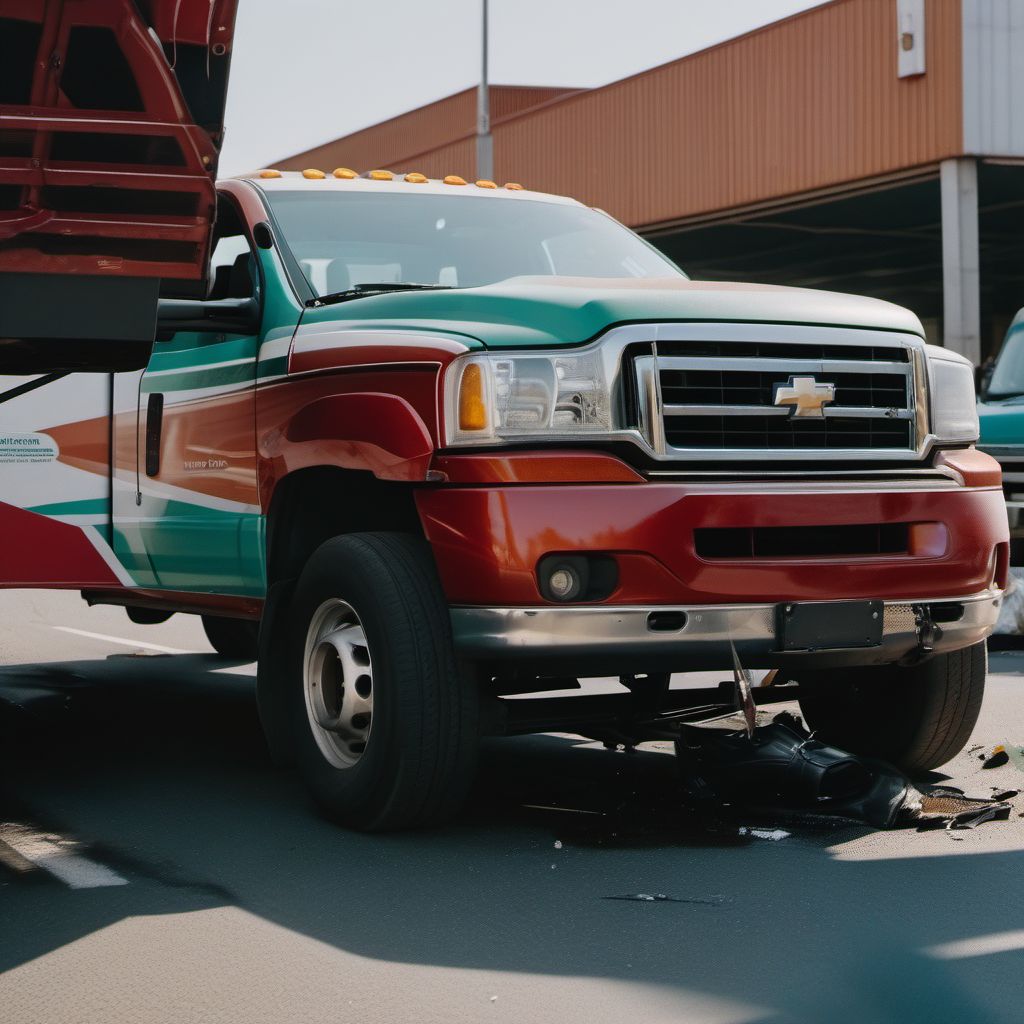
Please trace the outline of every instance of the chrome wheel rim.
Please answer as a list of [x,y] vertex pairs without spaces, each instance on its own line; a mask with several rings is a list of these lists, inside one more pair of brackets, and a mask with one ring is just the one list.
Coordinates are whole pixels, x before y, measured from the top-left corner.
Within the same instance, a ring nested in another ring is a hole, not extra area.
[[309,725],[320,751],[332,766],[342,769],[354,766],[364,755],[372,727],[373,701],[373,679],[370,652],[360,619],[351,605],[339,599],[332,599],[320,605],[311,620],[306,639],[304,662],[304,696]]

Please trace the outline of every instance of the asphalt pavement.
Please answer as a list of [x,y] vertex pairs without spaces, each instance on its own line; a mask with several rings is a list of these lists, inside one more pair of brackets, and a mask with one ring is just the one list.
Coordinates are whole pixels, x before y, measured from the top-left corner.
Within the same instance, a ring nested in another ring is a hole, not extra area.
[[[295,776],[271,765],[258,728],[251,666],[226,662],[211,654],[197,619],[179,616],[158,627],[135,626],[119,608],[87,609],[76,593],[0,592],[0,1015],[0,1022],[246,1022],[516,1022],[928,1022],[1019,1021],[1024,1015],[1024,796],[1009,819],[961,832],[875,831],[852,824],[723,819],[697,822],[681,806],[671,747],[654,743],[628,754],[562,734],[488,741],[471,803],[454,823],[433,832],[380,836],[351,834],[319,818]],[[968,751],[935,775],[979,796],[1024,784],[1013,765],[983,770],[978,756],[1000,741],[1024,742],[1024,653],[996,653],[983,715]],[[739,832],[744,823],[790,833],[779,840]],[[644,895],[671,899],[608,899]]]

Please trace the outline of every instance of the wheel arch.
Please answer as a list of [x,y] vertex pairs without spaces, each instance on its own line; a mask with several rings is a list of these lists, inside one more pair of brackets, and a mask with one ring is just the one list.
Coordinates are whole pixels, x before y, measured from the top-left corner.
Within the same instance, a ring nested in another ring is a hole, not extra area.
[[381,479],[368,470],[345,469],[330,465],[299,468],[276,483],[269,507],[267,523],[267,581],[269,585],[296,578],[311,555],[322,543],[332,537],[355,532],[392,531],[424,536],[424,532],[416,506],[413,486],[409,482]]

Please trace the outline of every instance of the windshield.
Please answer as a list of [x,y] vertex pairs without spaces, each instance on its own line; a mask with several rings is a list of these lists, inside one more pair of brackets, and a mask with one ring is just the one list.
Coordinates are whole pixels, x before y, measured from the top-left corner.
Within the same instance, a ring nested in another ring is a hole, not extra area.
[[986,397],[994,398],[1009,397],[1024,394],[1024,322],[1011,326],[997,360],[986,391]]
[[370,284],[420,284],[449,287],[483,286],[522,275],[647,278],[685,275],[638,236],[602,213],[580,206],[505,198],[350,193],[271,192],[266,197],[292,250],[316,294],[323,296]]

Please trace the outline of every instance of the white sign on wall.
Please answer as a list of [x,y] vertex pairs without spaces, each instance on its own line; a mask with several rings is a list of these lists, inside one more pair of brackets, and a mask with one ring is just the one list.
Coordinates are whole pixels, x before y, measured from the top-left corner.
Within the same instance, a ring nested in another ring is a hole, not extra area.
[[926,70],[925,55],[925,0],[897,0],[897,33],[898,77],[905,78],[924,74]]

